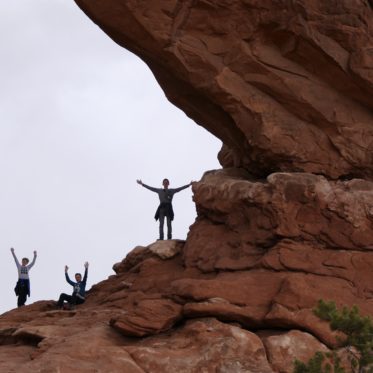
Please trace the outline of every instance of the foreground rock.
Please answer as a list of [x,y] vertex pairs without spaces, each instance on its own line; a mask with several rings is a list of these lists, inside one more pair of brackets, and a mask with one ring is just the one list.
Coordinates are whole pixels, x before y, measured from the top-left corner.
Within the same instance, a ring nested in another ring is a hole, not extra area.
[[327,353],[328,351],[327,347],[319,342],[316,338],[306,333],[298,331],[282,332],[280,331],[276,333],[269,331],[270,332],[258,332],[266,348],[268,359],[270,361],[271,365],[275,371],[280,373],[285,372],[289,372],[294,363],[295,358],[301,361],[307,361],[314,356],[317,351]]
[[[206,318],[188,321],[177,328],[164,333],[165,325],[161,320],[167,315],[167,309],[178,314],[180,320],[182,305],[166,299],[161,290],[165,285],[165,279],[169,283],[176,278],[187,276],[197,277],[196,270],[182,270],[180,255],[168,260],[162,260],[152,251],[151,246],[140,251],[147,251],[146,258],[128,269],[93,287],[88,296],[85,304],[77,307],[74,311],[64,311],[56,310],[55,301],[40,302],[3,314],[0,319],[0,372],[14,372],[20,369],[35,372],[127,372],[131,373],[156,372],[199,372],[205,370],[217,369],[221,371],[250,372],[274,372],[268,362],[263,344],[259,337],[237,325],[231,325],[220,322],[214,318]],[[141,339],[129,338],[125,336],[146,334],[155,336]],[[138,253],[138,248],[126,258],[130,263]],[[150,275],[153,280],[152,287],[148,287],[147,279]],[[133,325],[145,333],[134,333]],[[176,317],[170,324],[168,330],[177,321]],[[164,249],[168,249],[169,243],[164,242]],[[127,327],[131,322],[132,330]]]
[[[54,301],[40,302],[3,314],[0,318],[0,372],[16,372],[20,367],[29,371],[42,372],[176,372],[196,373],[201,371],[244,372],[292,372],[293,367],[291,363],[295,358],[308,359],[317,350],[328,351],[321,341],[332,347],[335,342],[333,333],[311,313],[319,297],[336,300],[344,304],[359,304],[365,313],[373,312],[373,305],[355,285],[331,274],[325,273],[321,276],[283,267],[274,271],[264,259],[269,254],[263,253],[263,265],[259,262],[255,268],[215,272],[205,272],[194,266],[185,265],[182,258],[186,253],[186,245],[179,240],[180,252],[168,259],[161,259],[152,246],[135,248],[122,263],[115,265],[118,273],[93,287],[89,292],[86,303],[71,311],[56,310]],[[158,249],[168,252],[171,242],[158,243]]]

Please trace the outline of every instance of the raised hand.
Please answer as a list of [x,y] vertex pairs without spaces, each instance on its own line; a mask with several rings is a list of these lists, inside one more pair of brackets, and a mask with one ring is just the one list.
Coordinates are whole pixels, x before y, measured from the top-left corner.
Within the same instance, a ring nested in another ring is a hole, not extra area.
[[65,272],[67,272],[69,268],[66,264],[65,267]]
[[84,267],[87,268],[89,267],[89,263],[87,262],[85,262]]
[[37,257],[37,251],[35,249],[33,253],[35,257],[36,255]]
[[140,180],[136,180],[138,184],[143,185],[142,181]]
[[13,254],[14,252],[14,248],[10,248],[10,250]]

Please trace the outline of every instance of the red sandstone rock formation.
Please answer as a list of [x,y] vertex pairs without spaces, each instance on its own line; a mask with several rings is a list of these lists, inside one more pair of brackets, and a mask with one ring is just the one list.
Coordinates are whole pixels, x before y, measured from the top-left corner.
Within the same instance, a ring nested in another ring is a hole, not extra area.
[[[372,313],[373,303],[367,299],[373,289],[363,286],[360,279],[369,276],[367,257],[344,257],[339,261],[332,258],[338,257],[339,251],[318,256],[302,247],[298,252],[296,243],[285,240],[278,248],[264,252],[254,267],[236,270],[207,271],[185,263],[186,245],[181,241],[166,241],[133,250],[122,263],[115,264],[117,274],[94,286],[89,292],[86,303],[71,311],[56,310],[54,301],[40,302],[3,314],[0,319],[0,372],[13,372],[20,368],[35,372],[90,372],[95,370],[105,372],[199,372],[203,371],[248,372],[292,372],[292,361],[296,358],[307,360],[318,350],[326,351],[327,347],[317,339],[332,347],[335,343],[334,336],[325,323],[321,323],[311,312],[318,298],[334,299],[340,304],[358,304],[365,313]],[[351,278],[354,263],[362,272]]]
[[317,350],[325,350],[336,345],[335,335],[313,315],[312,309],[320,298],[335,301],[340,306],[357,304],[363,314],[373,315],[373,180],[373,41],[372,3],[364,0],[282,0],[184,0],[141,1],[137,0],[75,0],[80,7],[119,44],[139,55],[150,67],[169,99],[223,142],[220,160],[224,169],[208,172],[193,187],[198,216],[185,241],[168,241],[134,249],[123,262],[114,265],[115,275],[93,287],[85,304],[70,312],[55,311],[52,302],[41,302],[4,314],[0,319],[0,372],[20,369],[38,372],[181,372],[292,372],[292,362],[296,357],[306,361]]
[[[280,331],[263,317],[265,308],[271,309],[269,294],[258,294],[254,283],[244,271],[234,274],[206,274],[195,268],[183,266],[183,241],[166,241],[157,245],[156,254],[153,245],[146,248],[137,247],[121,264],[116,265],[118,274],[94,286],[89,292],[86,303],[71,311],[57,311],[55,301],[38,302],[3,314],[0,319],[0,372],[15,372],[19,370],[34,372],[126,372],[130,373],[159,372],[259,372],[264,373],[291,372],[291,361],[295,358],[309,359],[316,350],[327,351],[327,347],[307,332],[295,331]],[[166,252],[174,251],[175,247],[179,247],[179,252],[165,260]],[[311,322],[308,329],[313,332]],[[249,328],[254,326],[255,334]],[[324,328],[325,336],[329,332]]]
[[367,0],[279,0],[166,0],[150,1],[128,0],[76,0],[77,4],[116,42],[140,56],[149,66],[169,99],[199,124],[221,139],[224,145],[220,158],[223,166],[242,166],[254,174],[265,175],[275,171],[303,171],[326,175],[332,178],[358,176],[373,177],[373,128],[372,124],[373,92],[373,24],[372,7]]

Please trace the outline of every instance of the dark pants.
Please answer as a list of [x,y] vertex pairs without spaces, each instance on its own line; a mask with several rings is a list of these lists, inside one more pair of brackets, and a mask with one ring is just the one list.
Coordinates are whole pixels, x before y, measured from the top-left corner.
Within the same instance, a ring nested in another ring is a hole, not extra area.
[[162,241],[164,238],[164,222],[166,216],[167,222],[167,238],[170,239],[172,238],[172,230],[171,219],[170,217],[162,207],[159,211],[159,236]]
[[84,303],[84,299],[82,299],[76,296],[76,294],[70,295],[63,293],[61,293],[58,301],[57,304],[58,307],[62,308],[64,304],[64,301],[66,301],[71,305],[75,305]]
[[19,290],[19,293],[17,302],[17,306],[19,307],[24,306],[27,298],[28,290],[26,286],[21,286]]
[[17,306],[20,307],[24,306],[27,298],[27,296],[29,293],[29,281],[27,280],[18,280],[15,290],[16,294],[18,297],[17,302]]

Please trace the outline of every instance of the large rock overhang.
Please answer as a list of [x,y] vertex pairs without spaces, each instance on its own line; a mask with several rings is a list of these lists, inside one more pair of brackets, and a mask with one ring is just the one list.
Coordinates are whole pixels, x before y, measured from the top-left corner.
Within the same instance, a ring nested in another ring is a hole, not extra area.
[[372,37],[373,23],[372,10],[368,2],[360,0],[343,0],[333,4],[323,1],[293,1],[175,0],[145,1],[141,0],[75,0],[81,9],[118,44],[138,55],[150,68],[169,100],[200,125],[222,140],[224,146],[218,158],[224,167],[243,167],[254,175],[265,176],[273,172],[286,171],[309,172],[323,175],[331,179],[361,177],[373,179],[373,46]]

